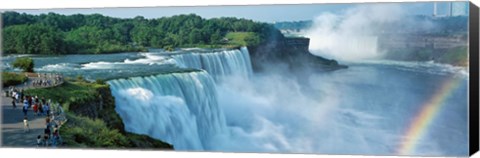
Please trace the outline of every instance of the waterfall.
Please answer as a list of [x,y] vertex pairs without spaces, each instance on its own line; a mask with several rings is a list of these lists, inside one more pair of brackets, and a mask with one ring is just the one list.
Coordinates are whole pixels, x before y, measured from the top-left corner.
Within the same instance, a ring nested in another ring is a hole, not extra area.
[[224,78],[229,76],[247,78],[251,77],[252,73],[252,68],[249,53],[246,47],[242,47],[239,49],[207,52],[194,52],[170,55],[181,68],[190,68],[199,69],[198,71],[178,72],[141,77],[133,77],[125,79],[117,79],[108,81],[116,103],[116,110],[123,120],[127,131],[140,134],[145,134],[172,144],[176,150],[215,150],[215,144],[211,144],[230,135],[226,125],[225,116],[218,104],[216,82],[220,82]]
[[171,56],[176,60],[180,67],[187,68],[193,68],[206,70],[210,74],[212,75],[215,81],[219,81],[223,78],[227,76],[231,76],[248,78],[253,74],[249,53],[247,47],[241,47],[240,49],[228,50],[209,52],[196,52],[181,54]]
[[220,137],[227,132],[224,114],[218,104],[215,84],[211,76],[206,72],[202,70],[199,71],[163,74],[145,77],[134,77],[126,79],[118,79],[108,81],[116,103],[116,111],[122,118],[124,122],[126,130],[134,133],[145,134],[172,144],[176,150],[207,150],[212,148],[211,141],[217,137]]

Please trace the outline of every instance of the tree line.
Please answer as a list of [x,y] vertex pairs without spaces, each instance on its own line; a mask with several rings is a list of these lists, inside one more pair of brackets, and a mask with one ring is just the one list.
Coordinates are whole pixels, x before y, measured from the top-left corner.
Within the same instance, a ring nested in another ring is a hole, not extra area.
[[[256,22],[251,20],[228,17],[205,19],[195,14],[181,15],[151,19],[147,19],[141,16],[130,18],[117,18],[94,14],[86,15],[82,14],[64,15],[53,13],[36,15],[14,12],[4,12],[2,15],[2,31],[4,52],[8,54],[58,54],[81,53],[107,53],[131,51],[145,51],[147,47],[162,48],[169,48],[204,45],[220,45],[225,42],[223,39],[228,32],[247,32],[255,34],[246,42],[249,45],[262,43],[273,34],[279,34],[279,31],[274,28],[271,24]],[[254,43],[248,43],[249,41],[256,41]]]

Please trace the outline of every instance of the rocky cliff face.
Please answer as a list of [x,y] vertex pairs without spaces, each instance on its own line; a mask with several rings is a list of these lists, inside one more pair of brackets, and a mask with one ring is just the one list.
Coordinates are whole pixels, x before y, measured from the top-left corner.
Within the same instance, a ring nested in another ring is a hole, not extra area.
[[173,146],[167,143],[157,140],[145,135],[141,135],[128,132],[125,131],[123,122],[120,116],[116,113],[115,108],[115,102],[114,98],[111,93],[110,89],[108,85],[104,85],[97,88],[96,93],[91,94],[95,96],[94,98],[75,102],[71,103],[68,110],[76,114],[76,115],[83,116],[93,119],[100,119],[104,121],[108,128],[115,129],[119,131],[128,139],[129,143],[124,147],[147,149],[147,148],[160,149],[173,149]]
[[115,111],[115,105],[113,97],[108,86],[107,86],[97,88],[97,92],[95,94],[91,94],[95,97],[92,99],[75,102],[72,102],[69,107],[69,110],[73,112],[78,115],[85,116],[94,119],[102,119],[109,127],[123,130],[124,126],[122,121],[118,114]]
[[295,70],[307,67],[309,68],[316,69],[322,71],[328,71],[335,70],[343,68],[347,68],[347,66],[341,65],[336,61],[313,55],[308,51],[309,45],[309,38],[285,38],[282,34],[278,33],[268,38],[262,43],[260,45],[248,47],[252,61],[254,71],[263,71],[268,65],[273,64],[279,64],[284,65],[290,70]]

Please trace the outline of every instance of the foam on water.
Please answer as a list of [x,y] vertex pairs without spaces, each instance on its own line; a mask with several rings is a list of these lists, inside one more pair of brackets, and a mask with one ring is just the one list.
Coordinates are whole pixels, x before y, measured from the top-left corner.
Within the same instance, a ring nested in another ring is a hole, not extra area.
[[102,61],[98,62],[92,62],[84,64],[81,65],[83,70],[84,69],[125,69],[125,67],[129,67],[133,65],[158,65],[175,64],[175,61],[170,58],[166,56],[160,55],[155,55],[152,53],[142,53],[141,55],[144,57],[133,60],[129,59],[126,59],[122,62],[106,62]]
[[78,64],[66,63],[61,63],[57,64],[51,64],[43,66],[39,68],[35,68],[36,71],[73,71],[78,69],[79,67],[79,65]]

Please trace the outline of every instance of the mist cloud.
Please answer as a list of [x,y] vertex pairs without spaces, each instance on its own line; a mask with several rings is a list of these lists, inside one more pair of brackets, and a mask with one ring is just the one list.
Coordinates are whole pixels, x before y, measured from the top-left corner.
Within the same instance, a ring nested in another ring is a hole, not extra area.
[[406,14],[405,10],[402,9],[400,5],[394,4],[370,4],[367,6],[360,6],[346,10],[339,14],[325,13],[320,15],[315,19],[312,27],[308,30],[306,35],[310,38],[310,51],[315,55],[341,60],[352,60],[373,59],[378,58],[380,54],[378,48],[378,34],[382,33],[385,29],[392,29],[387,27],[402,20]]

